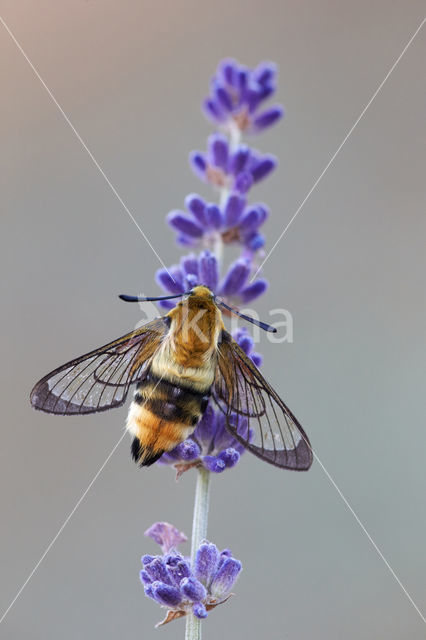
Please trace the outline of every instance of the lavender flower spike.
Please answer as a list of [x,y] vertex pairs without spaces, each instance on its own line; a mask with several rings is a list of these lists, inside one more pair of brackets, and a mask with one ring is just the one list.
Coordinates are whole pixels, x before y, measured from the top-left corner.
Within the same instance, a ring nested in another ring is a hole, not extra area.
[[[257,134],[278,122],[285,112],[281,106],[265,104],[276,90],[277,66],[270,62],[263,62],[254,68],[245,67],[231,58],[221,61],[211,82],[209,94],[203,105],[205,115],[218,129],[208,137],[206,150],[190,152],[190,165],[196,176],[220,194],[214,202],[192,192],[184,199],[185,209],[170,211],[166,221],[175,233],[177,243],[191,252],[182,257],[179,263],[157,272],[156,281],[165,292],[175,295],[189,290],[198,284],[203,284],[222,297],[229,306],[238,307],[253,301],[267,290],[268,284],[264,279],[250,280],[263,256],[264,239],[263,227],[269,216],[268,208],[262,203],[252,201],[251,193],[258,183],[270,176],[277,166],[277,159],[250,147],[242,141],[242,134]],[[210,472],[217,474],[236,466],[245,450],[243,442],[252,442],[254,435],[247,416],[231,412],[226,414],[210,401],[201,419],[190,437],[158,460],[159,464],[172,465],[179,475],[191,468],[197,468],[197,483],[192,538],[191,560],[178,552],[176,547],[187,538],[169,523],[156,523],[145,533],[161,545],[163,556],[143,555],[140,576],[146,595],[169,610],[163,624],[186,615],[186,639],[196,640],[200,639],[200,622],[212,608],[226,601],[241,570],[241,563],[226,549],[220,552],[216,546],[206,540]],[[261,366],[262,356],[254,351],[254,342],[246,328],[240,328],[232,336],[256,366]],[[224,250],[230,243],[240,250],[226,270],[221,270]],[[175,300],[163,300],[160,305],[168,309],[175,307]]]
[[[167,616],[157,627],[192,612],[199,619],[207,617],[208,611],[227,600],[242,568],[241,563],[233,557],[229,550],[219,551],[216,545],[204,540],[198,549],[194,565],[180,554],[176,549],[170,550],[162,556],[144,555],[142,559],[143,568],[139,575],[146,595],[168,610]],[[147,534],[161,544],[164,552],[164,540],[174,541],[176,546],[187,538],[169,523],[156,523],[148,529]]]

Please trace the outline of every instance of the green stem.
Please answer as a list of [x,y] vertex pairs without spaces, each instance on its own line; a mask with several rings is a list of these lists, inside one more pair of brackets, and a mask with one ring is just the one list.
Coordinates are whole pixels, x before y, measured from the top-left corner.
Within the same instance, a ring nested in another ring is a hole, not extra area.
[[[193,519],[191,550],[191,563],[194,567],[196,553],[202,540],[206,538],[207,534],[208,515],[209,503],[209,494],[210,472],[201,465],[197,470],[197,477]],[[185,640],[201,640],[201,620],[195,617],[192,613],[188,613],[186,620],[186,627]]]

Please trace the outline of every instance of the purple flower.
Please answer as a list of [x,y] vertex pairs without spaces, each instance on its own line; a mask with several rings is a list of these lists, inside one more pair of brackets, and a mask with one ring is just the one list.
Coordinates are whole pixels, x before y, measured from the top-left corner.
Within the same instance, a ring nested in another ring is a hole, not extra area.
[[207,593],[206,589],[203,584],[194,577],[190,576],[182,579],[180,583],[180,589],[184,596],[189,600],[194,603],[201,602],[206,599]]
[[217,571],[219,563],[219,559],[220,555],[217,546],[206,541],[200,545],[196,555],[194,570],[194,573],[196,577],[200,582],[208,587]]
[[[203,541],[197,551],[194,565],[174,548],[161,556],[143,555],[142,560],[143,568],[140,573],[140,578],[146,595],[169,610],[165,620],[160,625],[185,615],[191,610],[197,618],[205,618],[208,611],[227,600],[242,568],[241,563],[233,557],[229,550],[219,551],[215,545],[207,541]],[[166,523],[155,523],[147,532],[161,532],[160,538],[170,540],[174,539],[178,530],[174,527]],[[176,544],[186,540],[186,536],[180,532]]]
[[283,108],[278,105],[261,111],[264,101],[274,93],[276,86],[277,66],[270,62],[263,62],[254,69],[248,68],[231,59],[225,59],[220,62],[210,85],[210,94],[203,103],[203,109],[206,116],[215,124],[228,131],[236,128],[249,133],[257,133],[272,125],[283,116]]
[[267,177],[277,167],[277,159],[271,155],[265,155],[245,145],[241,144],[231,153],[228,140],[223,134],[211,134],[208,140],[208,152],[192,151],[189,157],[190,165],[195,175],[205,182],[219,188],[225,187],[243,194],[248,192],[253,185]]
[[203,228],[193,220],[191,216],[181,211],[172,211],[168,214],[167,219],[168,223],[177,231],[179,232],[180,236],[185,236],[190,237],[187,239],[196,238],[200,238],[203,234]]
[[150,596],[154,599],[160,604],[169,608],[174,608],[181,603],[182,599],[180,591],[176,588],[168,585],[159,581],[153,582],[150,590],[149,591]]
[[210,585],[210,589],[213,596],[218,599],[223,599],[229,593],[239,574],[242,568],[241,562],[231,557],[226,557],[217,572],[214,576]]
[[266,280],[261,279],[257,280],[253,283],[249,283],[249,278],[252,266],[250,260],[246,258],[239,258],[229,266],[228,270],[218,287],[218,292],[228,303],[233,304],[241,305],[252,301],[261,295],[266,291],[268,284]]
[[254,351],[254,341],[252,337],[249,333],[246,327],[240,327],[233,332],[233,337],[246,354],[248,355],[257,367],[260,367],[262,363],[262,355]]
[[250,274],[251,265],[249,260],[243,259],[239,259],[232,263],[227,273],[220,284],[219,293],[225,296],[235,295],[244,289]]
[[[239,193],[233,192],[228,196],[222,207],[204,200],[196,194],[190,194],[185,201],[188,211],[171,211],[167,217],[168,223],[176,233],[177,242],[186,247],[208,247],[216,244],[218,231],[224,244],[237,243],[243,246],[252,255],[264,245],[264,236],[258,231],[268,217],[269,213],[268,208],[262,203],[247,204],[243,187]],[[242,173],[238,175],[241,183],[252,184],[253,178],[247,173]]]

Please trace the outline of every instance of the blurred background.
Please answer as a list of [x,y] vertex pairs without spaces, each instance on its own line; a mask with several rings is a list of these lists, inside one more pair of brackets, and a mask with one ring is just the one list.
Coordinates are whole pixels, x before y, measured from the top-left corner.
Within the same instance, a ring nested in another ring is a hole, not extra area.
[[[265,339],[258,348],[264,355],[264,372],[307,429],[315,451],[421,610],[426,611],[426,555],[424,383],[425,308],[424,69],[426,34],[422,29],[264,267],[272,286],[256,307],[267,322],[270,309],[282,307],[292,311],[295,343],[274,346]],[[209,196],[187,167],[188,151],[203,147],[210,128],[199,108],[218,60],[229,55],[252,67],[265,58],[278,62],[280,70],[278,100],[286,106],[286,120],[252,142],[279,157],[279,170],[252,194],[270,205],[272,214],[266,228],[267,246],[271,247],[423,19],[423,1],[266,1],[166,2],[91,0],[0,0],[0,13],[167,265],[180,256],[163,216],[193,190]],[[4,28],[0,26],[0,135],[2,324],[0,493],[2,502],[0,614],[6,609],[122,434],[126,408],[83,418],[55,417],[32,411],[27,396],[39,377],[66,361],[131,330],[141,318],[139,308],[119,302],[117,293],[159,292],[153,278],[159,263]],[[232,601],[211,613],[204,627],[204,638],[335,639],[424,639],[426,627],[317,462],[306,475],[276,470],[247,454],[235,470],[213,477],[209,537],[221,547],[229,546],[245,566]],[[139,581],[140,555],[158,551],[142,532],[156,520],[168,520],[190,535],[195,477],[190,472],[177,484],[170,468],[138,469],[130,459],[127,437],[116,451],[1,625],[0,636],[7,639],[183,638],[183,620],[155,632],[163,611],[145,597]]]

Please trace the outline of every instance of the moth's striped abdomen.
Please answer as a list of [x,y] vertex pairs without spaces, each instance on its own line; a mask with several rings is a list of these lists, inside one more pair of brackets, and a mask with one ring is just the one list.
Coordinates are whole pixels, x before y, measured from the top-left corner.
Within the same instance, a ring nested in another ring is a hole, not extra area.
[[135,460],[143,466],[149,465],[156,461],[164,452],[169,451],[191,435],[207,407],[210,391],[210,386],[201,391],[176,382],[172,382],[165,377],[161,378],[150,371],[145,378],[137,387],[127,420],[127,428],[134,437],[132,444],[132,454]]

